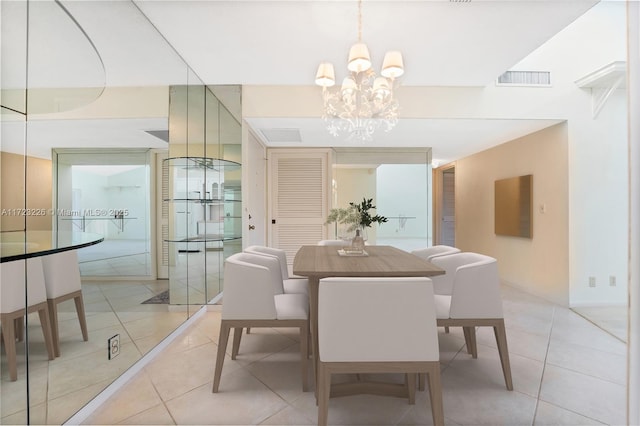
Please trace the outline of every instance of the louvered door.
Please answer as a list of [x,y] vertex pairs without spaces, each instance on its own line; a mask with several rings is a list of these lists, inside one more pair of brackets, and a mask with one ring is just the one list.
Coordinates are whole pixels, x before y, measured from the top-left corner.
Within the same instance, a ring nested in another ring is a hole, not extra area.
[[324,223],[328,208],[328,168],[330,152],[326,150],[309,150],[295,152],[290,150],[276,150],[269,150],[269,159],[271,183],[270,187],[269,230],[270,246],[281,248],[286,251],[289,262],[293,262],[294,256],[301,245],[315,244],[319,241],[326,238],[326,227]]

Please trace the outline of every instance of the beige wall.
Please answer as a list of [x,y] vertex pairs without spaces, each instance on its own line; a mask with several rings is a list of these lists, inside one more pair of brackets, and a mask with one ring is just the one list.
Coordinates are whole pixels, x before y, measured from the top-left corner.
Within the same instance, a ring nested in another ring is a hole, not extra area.
[[[506,283],[565,306],[569,304],[568,153],[567,123],[562,123],[457,161],[455,170],[456,190],[456,246],[465,251],[479,252],[498,258],[501,279]],[[533,239],[494,235],[494,180],[528,174],[533,174]]]
[[0,205],[2,212],[0,219],[0,230],[5,231],[25,230],[25,225],[27,230],[52,230],[52,161],[33,157],[27,157],[26,164],[27,172],[26,177],[27,197],[25,202],[25,156],[4,152],[0,152],[0,172],[1,176]]

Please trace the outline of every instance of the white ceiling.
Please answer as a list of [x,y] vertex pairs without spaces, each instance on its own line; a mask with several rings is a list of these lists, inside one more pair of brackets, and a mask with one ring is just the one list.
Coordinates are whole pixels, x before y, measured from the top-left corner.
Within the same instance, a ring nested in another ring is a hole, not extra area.
[[[201,80],[207,84],[284,85],[311,85],[318,62],[326,60],[334,62],[340,80],[349,47],[357,38],[357,1],[298,1],[240,0],[236,1],[142,0],[134,1],[62,1],[62,4],[87,33],[100,54],[98,59],[89,43],[79,46],[67,40],[73,31],[57,31],[60,22],[69,19],[49,0],[30,11],[39,24],[32,26],[30,36],[35,44],[31,51],[30,86],[35,87],[76,87],[80,85],[133,86],[166,85]],[[391,1],[364,0],[363,5],[363,39],[368,45],[377,69],[386,50],[398,49],[403,52],[406,70],[402,80],[403,86],[483,86],[487,85],[593,6],[598,0],[463,0]],[[393,132],[376,138],[377,146],[433,146],[435,157],[454,159],[555,124],[558,120],[448,120],[425,118],[402,119]],[[66,125],[44,120],[36,130],[40,151],[46,151],[47,146],[98,146],[159,144],[146,136],[138,137],[147,130],[166,130],[166,120],[123,120],[98,123],[92,120],[67,120]],[[303,136],[303,145],[326,146],[337,143],[326,132],[320,119],[285,117],[251,117],[247,121],[259,137],[261,128],[298,128]],[[64,55],[51,55],[54,46],[66,46],[71,52]],[[10,86],[10,76],[3,76],[3,86]],[[66,58],[63,64],[57,63],[56,56]],[[51,72],[53,60],[59,72]],[[188,73],[183,60],[194,70]],[[3,42],[9,29],[3,27]],[[56,131],[46,131],[47,124]],[[105,73],[99,71],[103,62]]]

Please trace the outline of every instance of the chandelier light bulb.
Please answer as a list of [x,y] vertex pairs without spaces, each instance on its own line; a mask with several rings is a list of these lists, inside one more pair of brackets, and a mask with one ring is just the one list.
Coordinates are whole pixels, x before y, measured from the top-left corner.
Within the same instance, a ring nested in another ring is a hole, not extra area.
[[375,94],[383,98],[384,98],[389,95],[391,91],[390,88],[389,81],[384,77],[377,77],[374,82],[373,86],[373,90]]
[[323,87],[330,87],[335,85],[335,75],[334,68],[332,64],[327,62],[324,62],[319,65],[316,75],[315,81],[316,85]]
[[404,73],[404,69],[403,60],[401,52],[397,51],[388,51],[385,55],[381,72],[381,75],[392,79],[396,78],[400,76]]
[[347,68],[353,72],[362,72],[367,70],[371,68],[371,62],[368,48],[365,43],[359,42],[354,44],[351,48],[349,53],[348,64]]

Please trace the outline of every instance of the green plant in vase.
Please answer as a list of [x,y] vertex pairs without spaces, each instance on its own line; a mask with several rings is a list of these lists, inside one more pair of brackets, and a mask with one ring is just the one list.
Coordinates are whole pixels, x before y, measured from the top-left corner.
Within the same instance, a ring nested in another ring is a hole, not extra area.
[[375,223],[381,224],[389,220],[385,217],[377,214],[373,215],[370,211],[376,207],[373,203],[373,199],[364,197],[361,203],[350,202],[348,208],[337,208],[331,209],[327,218],[326,223],[336,223],[346,225],[346,231],[351,232],[355,231],[356,233],[352,243],[354,245],[364,244],[364,235],[366,228],[370,227]]

